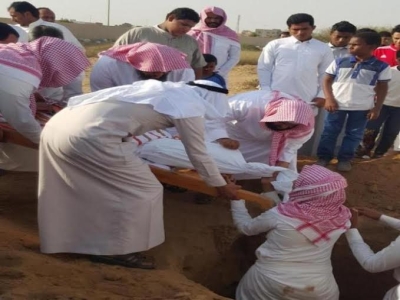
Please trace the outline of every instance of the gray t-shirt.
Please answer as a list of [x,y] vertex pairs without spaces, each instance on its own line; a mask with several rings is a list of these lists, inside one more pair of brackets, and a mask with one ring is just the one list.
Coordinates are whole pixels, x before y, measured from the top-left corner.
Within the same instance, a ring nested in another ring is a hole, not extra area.
[[199,68],[204,67],[206,63],[200,50],[198,44],[196,40],[190,36],[185,34],[184,36],[175,37],[170,34],[157,26],[153,26],[151,27],[140,27],[134,28],[128,31],[121,36],[119,38],[115,43],[115,46],[120,45],[124,45],[147,41],[148,42],[156,43],[165,45],[179,50],[187,55],[186,59],[190,65],[194,68]]

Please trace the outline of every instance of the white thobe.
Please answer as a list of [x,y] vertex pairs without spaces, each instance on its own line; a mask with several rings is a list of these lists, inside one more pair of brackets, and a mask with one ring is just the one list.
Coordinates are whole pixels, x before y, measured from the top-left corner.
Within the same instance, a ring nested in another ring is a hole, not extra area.
[[237,42],[222,36],[206,32],[203,32],[203,34],[208,35],[212,38],[212,45],[210,54],[214,55],[217,59],[217,65],[215,70],[219,75],[223,76],[226,81],[228,77],[228,74],[237,64],[240,61],[241,47],[240,43]]
[[28,34],[24,29],[19,26],[11,24],[7,24],[12,27],[16,30],[19,35],[18,42],[25,43],[29,42],[29,38]]
[[[0,64],[0,112],[2,115],[0,122],[7,122],[18,132],[33,142],[38,144],[41,132],[41,127],[32,114],[30,107],[30,96],[39,84],[39,79],[31,74],[24,71]],[[37,152],[36,150],[8,143],[0,143],[0,169],[16,171],[37,171]]]
[[278,300],[282,299],[293,300],[297,299],[308,300],[314,299],[339,300],[339,290],[332,272],[331,259],[331,253],[335,243],[343,232],[343,230],[335,230],[330,236],[330,240],[319,246],[314,245],[302,234],[290,225],[292,219],[282,215],[274,208],[253,219],[249,214],[245,206],[245,201],[231,201],[231,207],[233,219],[236,226],[241,233],[251,236],[267,232],[266,240],[256,251],[257,261],[248,271],[239,283],[236,293],[236,300]]
[[[399,237],[387,247],[375,254],[368,245],[364,241],[358,230],[354,228],[349,230],[346,234],[347,239],[354,256],[364,269],[372,273],[382,272],[394,269],[394,278],[400,283],[400,237]],[[388,216],[382,215],[379,221],[384,224],[396,230],[400,231],[400,220]],[[400,300],[400,284],[387,292],[382,300]]]
[[150,105],[128,103],[110,99],[89,104],[64,108],[46,124],[41,137],[39,177],[39,192],[38,213],[41,250],[46,253],[57,253],[61,252],[100,255],[119,255],[148,250],[164,242],[163,207],[163,188],[145,163],[134,154],[136,149],[133,143],[124,141],[128,135],[139,135],[151,130],[175,126],[180,133],[180,137],[195,168],[210,186],[222,186],[226,184],[213,161],[207,154],[204,142],[204,122],[202,117],[189,117],[176,119],[157,112]]
[[276,90],[296,96],[307,102],[311,102],[314,98],[319,97],[324,98],[322,87],[322,83],[325,71],[334,59],[332,52],[327,44],[321,42],[315,39],[307,41],[301,42],[292,36],[287,38],[273,40],[265,46],[259,59],[257,68],[260,85],[262,90]]
[[[91,72],[90,79],[91,90],[92,92],[107,88],[125,85],[138,81],[143,80],[136,69],[131,64],[106,56],[101,56],[94,66]],[[167,81],[177,82],[184,81],[192,81],[196,78],[192,68],[186,68],[188,69],[172,70],[167,76]]]
[[[232,121],[227,124],[227,129],[229,137],[240,142],[240,150],[247,162],[257,162],[269,164],[269,155],[273,132],[263,128],[259,122],[265,116],[265,107],[273,98],[273,93],[262,90],[243,93],[229,98],[230,111],[228,112],[227,119]],[[290,169],[296,170],[297,156],[297,150],[311,137],[312,133],[308,134],[310,135],[295,139],[287,139],[285,146],[278,160],[290,163]],[[282,93],[282,96],[289,99],[294,99],[292,96]]]

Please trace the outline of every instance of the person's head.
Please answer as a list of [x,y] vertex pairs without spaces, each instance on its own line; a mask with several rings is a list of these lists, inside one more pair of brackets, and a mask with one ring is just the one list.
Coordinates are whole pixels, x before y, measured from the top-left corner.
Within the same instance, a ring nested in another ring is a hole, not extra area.
[[392,36],[390,32],[388,31],[383,31],[379,32],[379,33],[381,37],[381,46],[388,46],[392,44]]
[[139,78],[140,76],[141,80],[147,80],[152,79],[164,82],[167,81],[167,77],[169,72],[147,72],[138,70]]
[[203,77],[207,77],[212,76],[214,72],[218,62],[216,57],[214,55],[210,54],[203,54],[203,56],[207,64],[207,65],[203,67]]
[[5,23],[0,22],[0,44],[18,43],[19,36],[18,32],[11,26]]
[[188,8],[177,8],[167,14],[166,19],[164,23],[165,29],[173,36],[177,37],[185,35],[188,32],[199,22],[200,18],[198,13],[192,9]]
[[[25,59],[35,59],[39,64],[42,71],[40,86],[44,88],[49,87],[61,87],[70,83],[90,65],[90,63],[81,49],[71,43],[57,38],[47,37],[42,37],[34,41],[28,43],[24,45],[23,52]],[[33,55],[30,57],[26,55],[27,51],[31,52]]]
[[357,32],[351,39],[349,43],[349,50],[350,54],[360,58],[368,58],[372,56],[374,50],[380,46],[381,38],[379,34],[375,30],[369,29],[362,29]]
[[396,25],[392,30],[392,38],[394,46],[399,50],[400,50],[400,25]]
[[333,46],[338,47],[346,47],[348,44],[352,36],[356,33],[357,29],[354,25],[346,21],[342,21],[333,25],[331,29],[330,36],[330,42]]
[[288,31],[282,31],[279,37],[279,38],[283,38],[290,37],[290,32]]
[[269,102],[266,107],[264,118],[259,122],[265,125],[266,128],[272,131],[287,131],[292,129],[307,132],[313,129],[314,125],[314,114],[312,109],[309,104],[301,100],[288,99],[278,93],[275,99]]
[[137,70],[142,80],[150,79],[154,79],[162,81],[165,81],[168,73],[174,70],[185,69],[190,67],[186,60],[186,55],[178,50],[169,46],[153,43],[145,42],[141,42],[130,45],[119,46],[108,50],[101,53],[101,55],[107,55],[113,58],[113,55],[122,56]]
[[13,21],[21,25],[22,26],[28,26],[39,19],[39,12],[37,8],[30,3],[25,1],[16,1],[18,2],[14,2],[9,6],[8,11],[12,20]]
[[30,31],[29,36],[29,41],[32,41],[45,36],[57,38],[62,39],[64,39],[63,33],[58,29],[54,27],[42,25],[41,26],[37,26]]
[[40,7],[39,9],[38,7],[39,15],[40,19],[41,19],[48,22],[55,22],[56,17],[54,12],[50,9],[46,7]]
[[316,28],[314,24],[314,19],[311,15],[303,13],[297,13],[299,14],[294,14],[290,16],[287,20],[287,25],[291,36],[293,36],[298,40],[302,42],[305,41],[309,40],[312,38],[312,34],[315,28]]
[[202,22],[204,22],[207,27],[212,28],[217,28],[226,23],[227,17],[225,11],[221,8],[213,6],[211,6],[206,8],[201,12],[201,16]]

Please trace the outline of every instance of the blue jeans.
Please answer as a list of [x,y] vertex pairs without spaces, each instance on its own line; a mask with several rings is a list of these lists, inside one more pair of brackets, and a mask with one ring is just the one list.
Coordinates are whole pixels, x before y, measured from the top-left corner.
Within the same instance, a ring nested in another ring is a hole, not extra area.
[[324,128],[317,151],[318,159],[329,160],[333,159],[337,138],[341,131],[347,116],[348,117],[343,140],[337,157],[339,161],[349,161],[355,156],[355,152],[363,137],[363,134],[368,120],[367,119],[368,110],[358,111],[353,111],[339,110],[333,113],[328,113],[325,120]]

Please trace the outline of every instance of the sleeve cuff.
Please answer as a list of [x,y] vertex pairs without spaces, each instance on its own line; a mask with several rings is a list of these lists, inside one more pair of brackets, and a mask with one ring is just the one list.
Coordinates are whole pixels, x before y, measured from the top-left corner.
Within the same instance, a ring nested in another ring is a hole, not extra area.
[[245,201],[243,200],[233,200],[235,201],[231,201],[231,208],[234,209],[244,209],[246,208],[245,203]]
[[350,228],[346,233],[346,237],[349,243],[359,241],[363,241],[363,239],[359,232],[357,228]]

